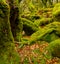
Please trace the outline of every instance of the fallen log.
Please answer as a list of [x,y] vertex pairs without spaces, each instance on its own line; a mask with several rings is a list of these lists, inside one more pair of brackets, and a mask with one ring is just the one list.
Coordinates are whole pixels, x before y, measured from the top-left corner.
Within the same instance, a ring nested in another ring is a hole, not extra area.
[[42,28],[31,35],[30,40],[31,43],[38,41],[45,41],[50,42],[54,40],[59,38],[60,36],[60,22],[55,22],[48,24],[46,27]]

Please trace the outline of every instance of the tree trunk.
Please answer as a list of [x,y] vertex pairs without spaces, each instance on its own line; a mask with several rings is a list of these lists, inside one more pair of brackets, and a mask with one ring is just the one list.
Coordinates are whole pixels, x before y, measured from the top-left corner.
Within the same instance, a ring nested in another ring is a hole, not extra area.
[[4,0],[0,0],[0,64],[19,64],[19,59],[18,55],[15,50],[14,47],[15,49],[14,40],[12,34],[9,20],[10,14],[10,10],[9,6]]
[[23,29],[22,23],[20,19],[20,12],[19,5],[21,1],[22,0],[8,0],[8,2],[10,6],[10,17],[11,29],[13,34],[14,40],[20,42],[21,41],[22,31],[22,27]]

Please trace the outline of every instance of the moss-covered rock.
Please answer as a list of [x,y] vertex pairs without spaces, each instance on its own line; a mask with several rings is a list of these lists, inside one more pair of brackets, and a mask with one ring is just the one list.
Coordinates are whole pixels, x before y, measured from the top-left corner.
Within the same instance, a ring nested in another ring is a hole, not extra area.
[[49,47],[49,50],[52,55],[52,56],[57,57],[59,57],[60,59],[60,39],[57,39],[51,42],[50,43],[48,47]]
[[[14,41],[11,30],[9,18],[10,16],[10,10],[9,6],[4,0],[0,0],[0,64],[19,64],[19,58],[17,53],[16,52],[14,46],[15,48]],[[18,60],[17,61],[17,59],[18,59]]]
[[60,20],[60,3],[58,3],[54,6],[53,10],[52,14],[53,14],[54,19],[60,21],[59,18]]

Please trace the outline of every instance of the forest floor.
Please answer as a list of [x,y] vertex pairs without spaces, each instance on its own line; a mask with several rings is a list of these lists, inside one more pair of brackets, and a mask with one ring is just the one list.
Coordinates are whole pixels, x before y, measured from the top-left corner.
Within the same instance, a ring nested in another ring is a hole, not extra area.
[[51,56],[48,51],[48,50],[45,49],[48,47],[49,43],[43,41],[42,43],[37,43],[37,42],[31,45],[24,45],[23,47],[19,48],[20,45],[16,43],[16,47],[20,57],[20,64],[60,64],[60,59],[56,57],[51,58]]
[[[52,57],[52,56],[48,50],[47,49],[47,48],[49,44],[48,42],[43,41],[41,42],[37,42],[33,44],[29,45],[23,45],[22,44],[22,48],[21,45],[20,45],[16,43],[16,47],[20,57],[20,64],[60,64],[60,58],[54,57]],[[44,19],[45,17],[46,15],[46,17],[50,16],[52,14],[50,13],[51,14],[44,13],[46,14],[41,13],[43,11],[40,11],[40,12],[43,17]],[[24,38],[31,38],[29,36],[25,36]],[[47,11],[50,12],[52,11]],[[44,27],[43,25],[42,28]],[[50,18],[51,17],[49,17],[49,18]],[[46,20],[44,20],[44,21],[45,21]],[[28,23],[28,25],[29,25],[29,24]]]

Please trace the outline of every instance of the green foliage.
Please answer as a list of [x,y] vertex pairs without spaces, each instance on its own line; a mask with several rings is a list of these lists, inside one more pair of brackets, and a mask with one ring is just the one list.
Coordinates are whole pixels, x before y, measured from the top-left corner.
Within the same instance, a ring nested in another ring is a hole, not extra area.
[[60,39],[57,39],[51,42],[50,43],[48,47],[49,47],[49,51],[51,52],[52,56],[57,57],[59,57],[60,59]]

